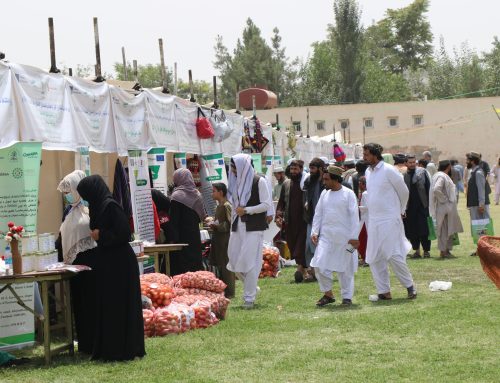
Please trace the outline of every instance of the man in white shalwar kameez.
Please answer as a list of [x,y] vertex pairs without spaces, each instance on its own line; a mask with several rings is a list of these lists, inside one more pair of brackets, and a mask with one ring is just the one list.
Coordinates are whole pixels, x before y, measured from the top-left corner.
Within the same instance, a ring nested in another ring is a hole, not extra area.
[[244,288],[243,294],[244,308],[253,308],[257,290],[257,284],[262,265],[262,249],[264,232],[268,227],[266,216],[273,210],[272,196],[269,190],[266,179],[256,174],[252,165],[251,157],[246,154],[238,154],[231,158],[231,170],[229,176],[228,201],[233,205],[231,234],[228,246],[228,255],[229,261],[227,266],[228,270],[235,272],[238,279],[242,280]]
[[311,233],[311,240],[317,247],[310,265],[315,268],[315,273],[321,292],[325,295],[317,302],[317,306],[322,306],[335,302],[332,290],[333,279],[332,272],[337,272],[341,288],[342,304],[351,305],[354,292],[354,275],[358,265],[356,249],[359,245],[358,236],[360,230],[359,223],[358,205],[356,197],[353,191],[342,185],[342,177],[343,169],[336,166],[330,165],[323,177],[326,190],[322,193],[316,206]]
[[402,175],[397,169],[383,161],[382,154],[383,148],[377,144],[372,143],[364,145],[364,159],[370,166],[366,173],[368,197],[367,201],[368,213],[368,223],[367,227],[368,235],[366,261],[369,265],[377,290],[379,299],[392,299],[390,288],[388,265],[390,264],[393,271],[400,282],[407,290],[409,299],[414,299],[417,295],[412,276],[406,262],[406,256],[411,247],[411,245],[405,236],[402,218],[405,212],[409,196],[409,192]]

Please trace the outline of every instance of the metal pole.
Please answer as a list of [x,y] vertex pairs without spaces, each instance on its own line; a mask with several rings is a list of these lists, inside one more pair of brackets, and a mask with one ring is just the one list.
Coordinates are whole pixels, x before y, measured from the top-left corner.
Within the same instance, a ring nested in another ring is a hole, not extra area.
[[174,65],[174,95],[176,95],[177,97],[178,91],[178,84],[177,67],[177,62],[175,62]]
[[365,128],[365,124],[363,121],[363,144],[364,146],[366,142],[365,141],[365,132],[366,134]]
[[69,68],[69,76],[72,77],[73,76],[73,72],[72,68]]
[[96,77],[95,82],[103,82],[104,80],[101,69],[100,47],[99,40],[98,23],[98,19],[99,18],[95,17],[93,18],[94,30],[95,42],[96,60],[95,73]]
[[52,73],[60,73],[60,70],[56,67],[55,45],[54,30],[53,19],[51,16],[49,19],[48,17],[49,34],[50,48],[50,52],[51,66],[49,72]]
[[190,102],[196,102],[196,99],[194,98],[193,87],[192,70],[188,70],[189,79],[190,95]]
[[280,130],[279,123],[279,115],[280,114],[276,113],[276,127],[278,131]]
[[219,107],[217,97],[217,83],[216,76],[213,76],[213,88],[214,100],[213,107],[214,109],[218,109]]
[[335,122],[333,125],[333,141],[335,144],[336,140],[336,135]]
[[252,103],[253,117],[257,118],[256,117],[256,98],[254,94],[252,97]]
[[159,45],[160,53],[161,67],[162,87],[162,93],[171,93],[168,89],[167,75],[165,67],[164,54],[163,46],[163,42],[162,38],[159,38]]
[[125,48],[123,46],[122,48],[122,54],[123,66],[123,70],[124,80],[127,81],[128,81],[128,70],[127,65],[125,52]]

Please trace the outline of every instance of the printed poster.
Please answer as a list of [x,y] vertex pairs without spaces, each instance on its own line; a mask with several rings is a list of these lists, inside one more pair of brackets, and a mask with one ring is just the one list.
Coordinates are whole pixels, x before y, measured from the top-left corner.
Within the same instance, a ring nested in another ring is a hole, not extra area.
[[149,169],[152,174],[153,183],[152,187],[160,191],[165,195],[167,195],[168,186],[167,183],[167,175],[166,152],[166,148],[153,148],[148,151],[147,157]]
[[154,220],[153,203],[151,193],[151,188],[149,179],[148,162],[146,152],[141,150],[128,150],[129,157],[128,162],[129,168],[130,188],[132,203],[134,227],[135,231],[135,238],[155,244]]
[[87,146],[83,147],[78,147],[76,152],[75,155],[75,170],[81,170],[85,172],[86,176],[88,176],[91,174],[90,169],[90,159],[89,148],[90,147]]

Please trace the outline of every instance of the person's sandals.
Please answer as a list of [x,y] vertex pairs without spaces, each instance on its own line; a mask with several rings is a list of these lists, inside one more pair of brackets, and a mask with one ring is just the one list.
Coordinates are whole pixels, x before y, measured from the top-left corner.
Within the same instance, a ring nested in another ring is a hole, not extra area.
[[411,256],[410,254],[410,259],[418,259],[422,258],[419,252],[414,252]]
[[325,295],[317,301],[316,306],[321,307],[322,307],[328,304],[336,302],[335,301],[335,299],[336,298]]
[[294,278],[296,283],[300,283],[303,282],[304,278],[304,276],[302,272],[297,270],[294,275]]
[[378,298],[381,300],[391,300],[392,298],[391,294],[390,292],[386,292],[388,293],[378,294]]
[[350,299],[343,299],[342,301],[342,305],[347,306],[353,305],[352,304],[352,300]]
[[416,299],[417,297],[417,293],[415,288],[413,287],[415,286],[409,286],[411,287],[407,288],[408,294],[408,299]]
[[430,258],[431,257],[430,252],[426,251],[425,251],[423,255],[424,258]]
[[305,275],[303,281],[307,283],[315,282],[317,280],[315,276],[309,273],[305,273],[307,274]]

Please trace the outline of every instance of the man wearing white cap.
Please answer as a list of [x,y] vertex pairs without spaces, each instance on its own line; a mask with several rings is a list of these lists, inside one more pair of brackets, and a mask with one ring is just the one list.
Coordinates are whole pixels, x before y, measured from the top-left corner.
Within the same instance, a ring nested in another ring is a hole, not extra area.
[[401,174],[395,167],[384,162],[382,155],[383,148],[379,144],[372,143],[364,145],[364,160],[370,165],[366,172],[368,199],[367,203],[368,211],[368,223],[367,227],[368,237],[366,256],[366,261],[369,265],[377,290],[379,299],[391,299],[389,273],[388,268],[389,264],[402,285],[407,289],[409,299],[414,299],[417,295],[412,276],[406,262],[406,256],[411,247],[411,245],[405,236],[402,217],[405,213],[409,196],[409,192]]
[[273,189],[273,200],[276,201],[279,199],[284,181],[286,180],[285,171],[283,167],[281,166],[275,166],[273,170],[274,177],[276,178],[277,182]]
[[359,219],[357,199],[353,191],[342,185],[342,177],[343,169],[331,164],[323,176],[323,180],[328,190],[322,193],[316,207],[312,228],[311,239],[317,247],[310,265],[315,268],[315,273],[321,292],[324,294],[317,303],[317,307],[336,302],[332,290],[333,280],[332,276],[333,272],[337,272],[341,288],[342,304],[351,305],[354,292],[354,275],[358,265],[356,248],[358,247]]
[[237,154],[231,158],[231,170],[229,174],[228,200],[233,206],[231,221],[232,222],[231,233],[228,248],[228,255],[229,261],[227,266],[228,270],[235,272],[237,276],[243,283],[243,308],[253,308],[257,290],[257,284],[262,265],[262,249],[264,232],[268,227],[266,219],[267,213],[272,207],[271,196],[265,179],[257,175],[252,165],[251,157],[246,154]]

